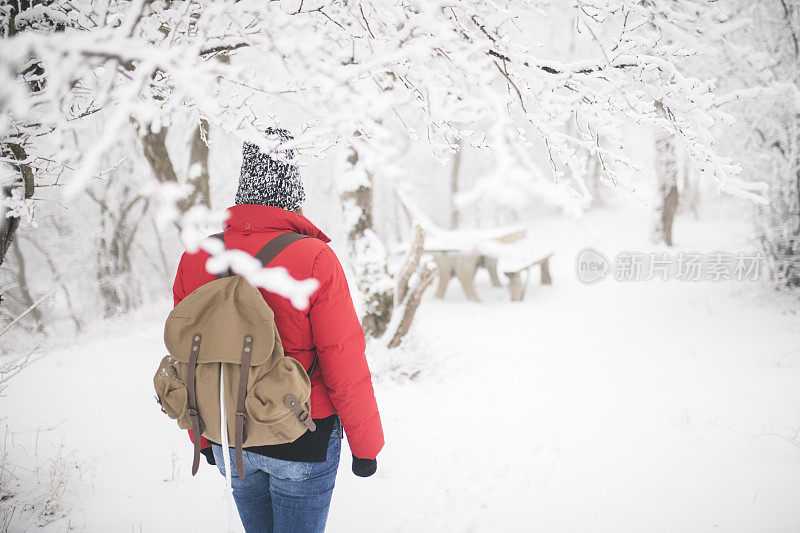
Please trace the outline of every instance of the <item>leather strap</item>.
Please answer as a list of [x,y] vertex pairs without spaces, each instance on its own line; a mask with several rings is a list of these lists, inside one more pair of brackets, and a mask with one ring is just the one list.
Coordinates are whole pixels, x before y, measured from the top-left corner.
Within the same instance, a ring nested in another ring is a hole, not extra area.
[[[292,232],[288,232],[279,235],[267,243],[255,256],[261,263],[263,267],[267,267],[270,262],[282,251],[291,244],[299,240],[310,237],[311,236],[299,234]],[[228,271],[217,274],[217,280],[235,274],[229,267]],[[219,240],[225,245],[223,236],[225,232],[221,232],[210,236]]]
[[247,392],[247,386],[252,354],[253,339],[252,335],[246,335],[244,339],[237,395],[237,404],[235,416],[235,437],[234,441],[235,449],[236,466],[239,477],[244,480],[243,453],[244,429],[246,416],[245,415],[245,400]]
[[287,407],[298,416],[299,420],[313,433],[316,429],[316,425],[308,412],[304,410],[296,396],[290,394],[285,397],[284,402]]
[[[255,256],[262,264],[265,267],[282,251],[291,244],[299,240],[310,237],[311,236],[288,232],[280,235],[268,242]],[[314,360],[306,373],[310,377],[318,365],[318,356],[315,350]]]
[[310,237],[311,236],[288,232],[279,235],[267,243],[255,256],[261,263],[265,267],[282,251],[291,244],[299,240]]
[[193,336],[193,340],[188,365],[187,380],[188,414],[192,424],[194,449],[192,471],[192,475],[195,476],[199,468],[200,460],[200,442],[204,428],[197,409],[196,380],[196,369],[201,339],[201,335],[198,333]]

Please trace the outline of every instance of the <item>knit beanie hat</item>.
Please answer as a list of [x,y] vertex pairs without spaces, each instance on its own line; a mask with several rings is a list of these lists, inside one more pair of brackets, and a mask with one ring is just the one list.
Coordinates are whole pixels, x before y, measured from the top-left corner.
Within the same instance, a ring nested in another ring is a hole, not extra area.
[[[238,189],[235,200],[235,204],[257,204],[276,207],[290,211],[297,211],[305,200],[305,194],[298,168],[290,162],[294,157],[294,150],[289,149],[282,152],[283,162],[261,152],[258,146],[246,141],[243,146],[243,158]],[[266,136],[279,138],[281,143],[294,139],[287,130],[277,128],[266,128]]]

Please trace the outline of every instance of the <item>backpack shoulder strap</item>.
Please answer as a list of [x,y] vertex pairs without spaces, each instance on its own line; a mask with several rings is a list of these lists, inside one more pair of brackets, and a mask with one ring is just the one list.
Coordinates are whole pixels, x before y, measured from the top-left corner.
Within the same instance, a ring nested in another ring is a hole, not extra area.
[[[293,243],[304,238],[309,238],[311,236],[288,232],[279,235],[268,242],[255,256],[261,263],[263,267],[266,267],[280,252]],[[229,268],[227,271],[217,274],[217,279],[234,275],[234,272]],[[225,245],[223,236],[224,231],[210,236],[221,241]]]
[[[310,236],[290,232],[279,235],[266,244],[255,256],[262,264],[265,267],[282,251],[291,244],[299,240],[306,238],[310,238]],[[307,372],[309,377],[312,375],[318,365],[318,356],[315,350],[314,359]]]
[[311,237],[309,236],[291,232],[287,232],[279,235],[267,243],[255,256],[262,264],[265,267],[282,251],[291,244],[299,240]]

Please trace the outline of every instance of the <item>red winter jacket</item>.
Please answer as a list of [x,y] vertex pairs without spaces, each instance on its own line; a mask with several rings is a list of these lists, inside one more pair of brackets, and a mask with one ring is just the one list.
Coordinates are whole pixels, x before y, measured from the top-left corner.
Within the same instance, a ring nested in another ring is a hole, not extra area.
[[[314,237],[297,241],[285,249],[270,263],[270,267],[285,267],[295,279],[316,278],[321,285],[311,298],[309,307],[301,311],[294,308],[286,298],[262,289],[261,293],[273,312],[285,354],[295,358],[306,368],[312,364],[315,349],[319,358],[319,369],[311,377],[311,417],[319,419],[338,413],[354,456],[364,459],[374,459],[384,444],[382,428],[365,353],[364,335],[354,308],[343,270],[336,256],[326,244],[331,240],[303,216],[283,209],[259,205],[243,204],[230,207],[223,238],[227,249],[241,249],[253,256],[268,242],[278,235],[289,231]],[[200,286],[217,278],[204,269],[209,253],[201,250],[192,254],[185,252],[181,258],[173,288],[175,305]],[[209,447],[207,441],[201,437],[201,448]]]

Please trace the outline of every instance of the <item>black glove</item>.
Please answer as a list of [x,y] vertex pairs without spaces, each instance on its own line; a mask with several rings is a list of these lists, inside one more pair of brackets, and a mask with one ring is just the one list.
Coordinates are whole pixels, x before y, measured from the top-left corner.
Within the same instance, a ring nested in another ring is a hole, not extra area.
[[352,470],[354,474],[360,477],[368,477],[374,474],[377,468],[377,463],[376,459],[361,459],[353,455],[352,462]]

